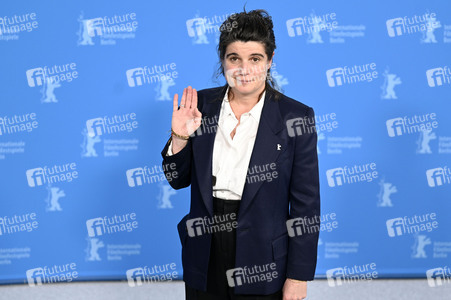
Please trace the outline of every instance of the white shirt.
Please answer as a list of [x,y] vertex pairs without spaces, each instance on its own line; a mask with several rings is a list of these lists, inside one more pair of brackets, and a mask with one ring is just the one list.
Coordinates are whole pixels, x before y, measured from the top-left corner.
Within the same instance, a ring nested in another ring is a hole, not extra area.
[[[256,104],[249,112],[241,114],[240,123],[237,127],[233,140],[231,137],[231,133],[238,123],[238,120],[232,110],[228,98],[228,90],[227,88],[221,107],[218,123],[218,131],[215,138],[213,152],[213,159],[212,170],[213,176],[216,176],[216,183],[213,187],[213,196],[218,198],[232,200],[241,200],[242,193],[244,188],[248,168],[254,145],[265,97],[266,90]],[[173,155],[172,150],[172,140],[166,155]]]

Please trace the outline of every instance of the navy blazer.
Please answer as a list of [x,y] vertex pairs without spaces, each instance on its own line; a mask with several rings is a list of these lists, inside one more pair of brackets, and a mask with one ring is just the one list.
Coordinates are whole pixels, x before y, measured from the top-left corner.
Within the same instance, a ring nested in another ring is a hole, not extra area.
[[[314,112],[312,108],[279,93],[280,97],[276,102],[273,92],[266,92],[264,103],[249,167],[268,165],[275,162],[277,177],[266,180],[246,180],[237,217],[236,238],[236,268],[264,266],[275,262],[276,274],[271,280],[255,282],[251,284],[236,284],[234,288],[236,294],[258,294],[265,295],[277,292],[282,288],[286,278],[301,280],[313,280],[316,268],[319,228],[292,237],[288,235],[286,221],[295,218],[320,218],[320,203],[317,146],[317,135],[314,129]],[[212,166],[213,146],[221,107],[226,87],[217,87],[198,91],[198,108],[202,115],[202,124],[196,134],[191,136],[186,146],[179,152],[171,156],[166,156],[170,142],[170,138],[162,151],[163,165],[174,165],[178,176],[168,181],[175,190],[191,186],[191,198],[190,211],[177,225],[182,247],[183,279],[190,287],[205,291],[207,287],[207,278],[211,241],[211,234],[203,234],[192,237],[188,234],[186,221],[195,218],[213,217],[212,181]],[[293,136],[292,119],[304,119],[304,126],[310,128]],[[173,171],[169,168],[164,168],[166,177],[170,178]],[[248,171],[247,178],[252,175]]]

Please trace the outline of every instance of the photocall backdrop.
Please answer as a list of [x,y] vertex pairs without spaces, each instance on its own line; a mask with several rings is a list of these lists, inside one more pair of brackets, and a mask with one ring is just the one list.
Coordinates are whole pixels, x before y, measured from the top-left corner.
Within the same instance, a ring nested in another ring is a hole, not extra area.
[[[225,84],[224,79],[213,76],[218,66],[217,45],[220,31],[231,27],[219,28],[226,16],[243,10],[244,1],[168,1],[87,2],[25,1],[1,3],[0,14],[0,283],[27,283],[32,286],[51,281],[96,280],[129,280],[130,285],[140,284],[146,274],[158,274],[162,280],[182,279],[181,245],[175,224],[189,211],[190,195],[189,188],[175,191],[170,187],[161,169],[161,151],[169,137],[173,95],[189,85],[199,90]],[[317,277],[340,278],[358,267],[360,273],[371,272],[379,277],[441,277],[449,266],[451,251],[450,220],[451,96],[451,7],[448,1],[383,1],[362,3],[358,1],[247,1],[246,10],[266,8],[273,19],[277,45],[271,73],[286,95],[314,108],[317,126],[322,208]],[[287,125],[289,132],[302,135],[302,119]]]

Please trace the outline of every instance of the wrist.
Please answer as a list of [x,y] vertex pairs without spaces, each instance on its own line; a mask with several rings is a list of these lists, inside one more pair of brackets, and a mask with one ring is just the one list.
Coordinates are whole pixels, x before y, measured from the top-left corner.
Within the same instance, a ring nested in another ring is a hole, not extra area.
[[175,142],[180,142],[187,141],[187,139],[179,137],[173,134],[170,136],[172,136],[172,140]]
[[177,133],[171,128],[171,136],[174,138],[175,137],[181,140],[188,140],[190,136],[188,135],[184,136],[186,135],[181,135]]
[[172,153],[173,155],[178,153],[179,152],[184,148],[185,148],[188,143],[188,140],[182,139],[175,136],[171,136],[172,146]]

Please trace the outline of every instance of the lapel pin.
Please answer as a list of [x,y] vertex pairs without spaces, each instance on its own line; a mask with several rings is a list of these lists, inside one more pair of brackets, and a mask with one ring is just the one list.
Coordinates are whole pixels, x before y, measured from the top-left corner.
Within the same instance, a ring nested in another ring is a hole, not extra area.
[[279,150],[281,150],[281,145],[279,144],[277,144],[277,150],[281,151]]

